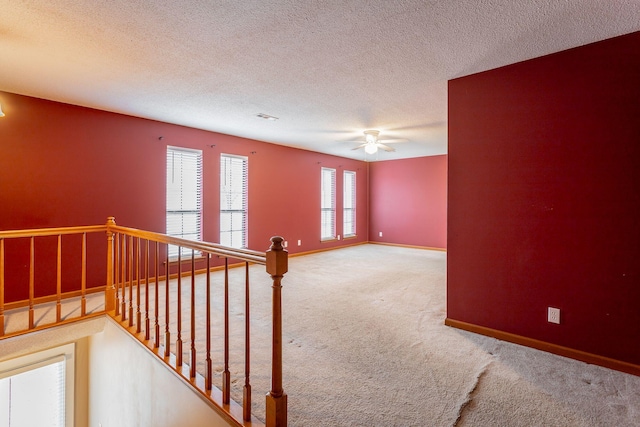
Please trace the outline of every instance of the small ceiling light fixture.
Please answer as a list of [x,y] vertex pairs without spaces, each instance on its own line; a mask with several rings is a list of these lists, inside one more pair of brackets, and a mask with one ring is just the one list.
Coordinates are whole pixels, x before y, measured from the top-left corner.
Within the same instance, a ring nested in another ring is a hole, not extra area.
[[256,115],[257,117],[265,119],[270,121],[274,121],[278,120],[278,118],[264,113],[260,113]]
[[373,144],[367,144],[364,148],[365,152],[368,154],[374,154],[376,153],[378,149],[375,143]]
[[0,107],[0,117],[4,117],[5,115],[3,111],[2,112],[1,104]]
[[366,144],[364,149],[367,154],[375,154],[378,150],[377,142],[378,138],[379,132],[378,130],[369,130],[365,131],[364,130]]

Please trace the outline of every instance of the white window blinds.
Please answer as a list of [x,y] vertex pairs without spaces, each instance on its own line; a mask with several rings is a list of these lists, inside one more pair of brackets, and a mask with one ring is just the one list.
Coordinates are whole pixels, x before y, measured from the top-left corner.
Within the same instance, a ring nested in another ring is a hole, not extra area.
[[[171,147],[167,147],[166,218],[166,234],[173,236],[197,241],[201,240],[202,192],[202,151]],[[174,246],[169,246],[169,257],[178,256],[178,248]],[[191,254],[190,250],[184,249],[184,254]]]
[[335,210],[336,202],[335,198],[336,182],[336,173],[335,169],[325,168],[321,168],[321,240],[335,239],[336,235],[336,214]]
[[248,160],[246,157],[227,155],[221,155],[220,170],[220,244],[237,248],[246,248],[247,244],[248,202]]
[[356,172],[350,171],[344,171],[344,181],[343,204],[343,233],[345,237],[355,236],[356,232]]

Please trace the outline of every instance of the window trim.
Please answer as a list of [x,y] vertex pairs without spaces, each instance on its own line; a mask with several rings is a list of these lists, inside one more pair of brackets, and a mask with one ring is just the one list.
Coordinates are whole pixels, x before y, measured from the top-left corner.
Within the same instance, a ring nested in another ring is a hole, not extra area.
[[[203,241],[203,232],[202,228],[203,220],[202,208],[203,204],[203,150],[172,146],[167,146],[166,180],[165,195],[166,198],[165,203],[165,233],[171,236],[185,238],[184,227],[181,228],[181,233],[177,233],[173,230],[169,230],[169,218],[171,214],[196,214],[196,241]],[[169,201],[169,189],[168,185],[169,179],[169,154],[181,153],[194,156],[196,164],[196,192],[197,194],[196,209],[174,209],[170,210],[168,207]],[[178,252],[173,245],[170,245],[168,255],[170,262],[178,259]],[[182,247],[180,252],[182,256],[190,256],[192,250]],[[196,255],[201,255],[197,251]]]
[[[321,167],[320,200],[321,204],[320,209],[320,229],[321,227],[320,238],[321,242],[337,240],[336,213],[336,168],[331,168]],[[325,198],[325,193],[326,191],[324,187],[325,179],[325,173],[331,174],[331,189],[329,189],[330,195],[330,201],[331,205],[327,207],[324,206]],[[326,223],[325,222],[325,212],[331,212],[331,235],[324,235]]]
[[[345,239],[352,238],[357,236],[357,219],[356,215],[357,213],[356,172],[354,171],[344,170],[343,173],[343,236]],[[347,216],[351,216],[352,229],[350,234],[345,229],[345,224],[347,224]],[[347,201],[348,191],[348,181],[347,176],[352,176],[351,185],[351,200]],[[347,209],[348,202],[352,207]]]
[[[242,226],[240,231],[242,231],[242,244],[238,246],[233,245],[233,239],[231,236],[231,245],[227,246],[243,249],[248,247],[248,241],[249,237],[248,228],[248,208],[249,204],[248,195],[248,157],[244,156],[222,153],[220,155],[220,186],[219,191],[220,195],[219,218],[219,242],[224,245],[222,237],[222,232],[233,233],[234,229],[223,230],[222,225],[222,219],[223,213],[242,213]],[[222,200],[224,195],[230,192],[223,192],[223,161],[226,159],[242,160],[242,205],[242,209],[223,209],[223,204]]]
[[74,426],[75,407],[75,343],[70,343],[64,345],[33,353],[0,362],[0,379],[3,379],[59,362],[64,361],[64,373],[65,377],[64,382],[64,423],[65,427],[70,427]]

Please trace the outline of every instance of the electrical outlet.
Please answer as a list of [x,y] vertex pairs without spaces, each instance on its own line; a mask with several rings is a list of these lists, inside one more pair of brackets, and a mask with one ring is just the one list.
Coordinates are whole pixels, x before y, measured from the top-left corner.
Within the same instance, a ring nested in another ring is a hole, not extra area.
[[301,246],[301,240],[298,240],[298,246]]
[[283,247],[286,248],[288,247],[288,242],[286,241],[283,242]]
[[341,236],[339,235],[337,235],[337,240],[341,240]]
[[381,231],[379,233],[379,237],[383,237],[381,236],[383,235]]
[[560,309],[551,307],[548,307],[548,322],[558,324],[560,324]]

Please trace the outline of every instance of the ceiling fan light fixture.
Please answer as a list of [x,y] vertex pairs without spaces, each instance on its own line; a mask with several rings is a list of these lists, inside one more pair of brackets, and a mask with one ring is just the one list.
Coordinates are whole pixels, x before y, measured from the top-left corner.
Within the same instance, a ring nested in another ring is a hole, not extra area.
[[364,148],[365,152],[368,154],[374,154],[378,151],[378,147],[377,146],[374,141],[374,143],[367,143]]
[[366,130],[365,132],[364,130],[365,138],[366,142],[369,144],[375,144],[377,141],[379,135],[379,131],[377,130]]

